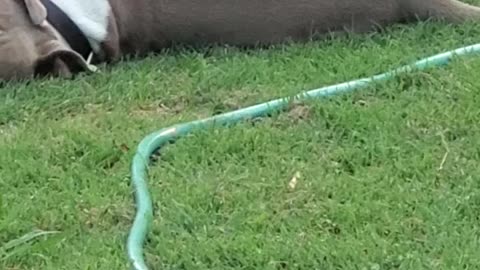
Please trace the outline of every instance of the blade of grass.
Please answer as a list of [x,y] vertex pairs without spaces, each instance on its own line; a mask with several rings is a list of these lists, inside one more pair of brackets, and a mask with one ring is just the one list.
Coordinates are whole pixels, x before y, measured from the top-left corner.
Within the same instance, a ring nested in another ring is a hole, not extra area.
[[8,252],[10,250],[17,248],[30,242],[36,239],[37,238],[48,235],[60,233],[59,231],[51,231],[35,230],[33,231],[28,233],[19,238],[11,240],[0,247],[0,261],[4,260],[10,256]]

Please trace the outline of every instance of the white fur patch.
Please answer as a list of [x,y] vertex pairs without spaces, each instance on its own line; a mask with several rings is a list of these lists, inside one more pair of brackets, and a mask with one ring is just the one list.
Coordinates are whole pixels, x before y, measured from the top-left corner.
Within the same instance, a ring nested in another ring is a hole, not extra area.
[[93,49],[97,52],[100,48],[100,43],[104,41],[107,37],[108,17],[111,11],[111,7],[108,0],[50,0],[66,13],[70,18],[79,28],[89,40]]

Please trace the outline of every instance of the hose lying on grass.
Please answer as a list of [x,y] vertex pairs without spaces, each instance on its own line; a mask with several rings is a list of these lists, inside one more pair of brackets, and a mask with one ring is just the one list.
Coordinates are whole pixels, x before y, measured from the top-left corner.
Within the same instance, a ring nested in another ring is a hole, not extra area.
[[304,92],[293,97],[278,99],[208,118],[191,122],[174,125],[160,130],[149,135],[142,140],[133,159],[131,170],[132,176],[132,183],[135,189],[136,211],[136,215],[127,242],[127,249],[129,260],[134,270],[146,270],[148,269],[143,256],[143,244],[153,217],[152,203],[147,184],[147,173],[150,157],[155,152],[163,145],[189,133],[195,130],[216,126],[233,124],[243,120],[265,116],[274,112],[279,111],[289,105],[291,101],[299,101],[325,97],[347,92],[363,88],[373,83],[388,80],[399,74],[417,70],[421,70],[432,67],[436,67],[448,64],[451,59],[456,56],[461,56],[480,52],[480,44],[476,44],[436,55],[418,61],[410,65],[408,65],[368,78],[364,78],[348,82]]

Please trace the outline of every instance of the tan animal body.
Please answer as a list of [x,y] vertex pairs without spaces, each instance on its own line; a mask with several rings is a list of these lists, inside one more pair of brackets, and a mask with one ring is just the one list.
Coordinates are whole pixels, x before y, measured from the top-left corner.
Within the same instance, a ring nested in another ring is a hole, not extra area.
[[31,78],[37,75],[69,76],[88,69],[87,60],[93,59],[94,63],[115,61],[126,55],[142,55],[160,50],[175,43],[194,44],[227,44],[237,46],[247,46],[276,44],[288,41],[300,42],[332,32],[354,31],[359,33],[373,30],[377,26],[387,26],[392,24],[432,18],[454,23],[480,19],[480,8],[454,0],[0,0],[0,80],[20,79]]

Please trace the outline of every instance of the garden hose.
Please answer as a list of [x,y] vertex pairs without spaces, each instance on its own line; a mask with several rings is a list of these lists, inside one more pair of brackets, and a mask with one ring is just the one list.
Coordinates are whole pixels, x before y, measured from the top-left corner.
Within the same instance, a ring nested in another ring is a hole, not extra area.
[[152,202],[146,180],[147,180],[148,168],[151,155],[160,149],[163,145],[189,133],[195,130],[216,126],[234,124],[240,121],[265,116],[285,108],[289,105],[291,101],[299,101],[325,97],[347,92],[363,88],[373,83],[388,80],[400,74],[416,70],[421,70],[432,67],[436,67],[448,64],[451,59],[455,56],[461,56],[480,52],[480,44],[476,44],[436,55],[418,61],[410,65],[408,65],[368,78],[364,78],[348,82],[304,92],[292,97],[278,99],[230,112],[204,119],[175,125],[160,130],[151,134],[144,138],[138,146],[137,151],[133,159],[131,170],[131,178],[135,193],[136,211],[136,215],[127,240],[127,251],[130,264],[134,270],[147,270],[148,268],[143,255],[143,245],[153,217]]

